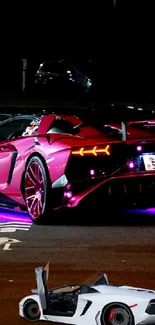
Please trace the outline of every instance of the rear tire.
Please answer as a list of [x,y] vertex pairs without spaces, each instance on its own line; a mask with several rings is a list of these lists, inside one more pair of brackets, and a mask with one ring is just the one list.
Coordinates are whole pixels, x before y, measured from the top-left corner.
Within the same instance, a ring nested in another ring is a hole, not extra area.
[[37,224],[44,224],[47,222],[49,215],[50,211],[52,214],[52,207],[50,201],[50,182],[48,174],[42,161],[38,156],[33,156],[29,161],[27,166],[26,169],[24,183],[24,194],[27,210],[32,220]]
[[134,318],[132,313],[129,307],[121,303],[111,303],[104,308],[101,315],[101,324],[104,325],[134,325]]

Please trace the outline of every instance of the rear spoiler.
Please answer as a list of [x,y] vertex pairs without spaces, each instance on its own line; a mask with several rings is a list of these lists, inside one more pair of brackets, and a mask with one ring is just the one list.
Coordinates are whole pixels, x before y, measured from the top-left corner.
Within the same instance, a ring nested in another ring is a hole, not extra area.
[[99,103],[95,102],[93,103],[87,102],[86,104],[82,103],[76,104],[76,102],[60,102],[56,105],[53,101],[48,107],[38,107],[18,107],[20,106],[14,107],[1,107],[1,112],[13,114],[18,115],[27,114],[25,113],[31,112],[31,114],[44,115],[53,113],[55,114],[70,115],[74,115],[87,122],[93,124],[93,123],[97,124],[102,122],[102,124],[115,123],[121,123],[122,127],[122,140],[126,140],[127,132],[127,125],[129,121],[148,120],[155,120],[155,110],[153,105],[149,105],[145,104],[141,109],[140,105],[129,105],[126,103]]

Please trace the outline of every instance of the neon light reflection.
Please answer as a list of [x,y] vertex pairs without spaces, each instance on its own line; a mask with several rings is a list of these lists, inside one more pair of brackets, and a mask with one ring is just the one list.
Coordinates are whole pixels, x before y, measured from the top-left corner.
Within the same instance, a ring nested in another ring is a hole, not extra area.
[[24,224],[23,223],[31,225],[33,223],[28,214],[23,212],[17,212],[1,208],[0,209],[0,220],[1,224],[3,222],[11,222],[20,223]]

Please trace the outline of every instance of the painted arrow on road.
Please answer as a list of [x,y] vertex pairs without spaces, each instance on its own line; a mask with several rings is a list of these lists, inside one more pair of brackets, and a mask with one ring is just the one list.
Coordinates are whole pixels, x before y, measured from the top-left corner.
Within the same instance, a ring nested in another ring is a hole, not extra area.
[[19,242],[19,240],[6,237],[0,237],[0,246],[3,246],[4,244],[3,250],[12,250],[12,248],[10,248],[11,244],[13,244],[21,242],[20,240]]

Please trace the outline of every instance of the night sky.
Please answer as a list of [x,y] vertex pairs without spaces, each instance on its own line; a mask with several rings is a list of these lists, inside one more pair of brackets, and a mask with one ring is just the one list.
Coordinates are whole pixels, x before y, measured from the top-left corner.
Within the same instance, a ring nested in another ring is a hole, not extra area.
[[17,27],[18,34],[13,31],[14,39],[11,35],[11,31],[9,31],[7,42],[5,37],[5,44],[2,48],[1,55],[3,56],[1,68],[0,81],[0,90],[1,94],[8,91],[16,92],[19,88],[20,82],[20,59],[25,56],[28,60],[28,70],[29,80],[33,79],[34,74],[42,60],[60,58],[69,58],[83,62],[88,59],[92,59],[92,74],[97,96],[101,95],[106,98],[110,99],[125,100],[150,101],[155,102],[155,55],[154,18],[153,1],[125,0],[116,0],[116,7],[114,10],[113,1],[109,0],[103,0],[102,7],[98,5],[87,3],[86,7],[82,6],[73,6],[71,15],[65,6],[65,12],[62,5],[50,12],[45,7],[36,9],[35,16],[27,10],[23,18],[26,23],[22,25],[23,29]]

